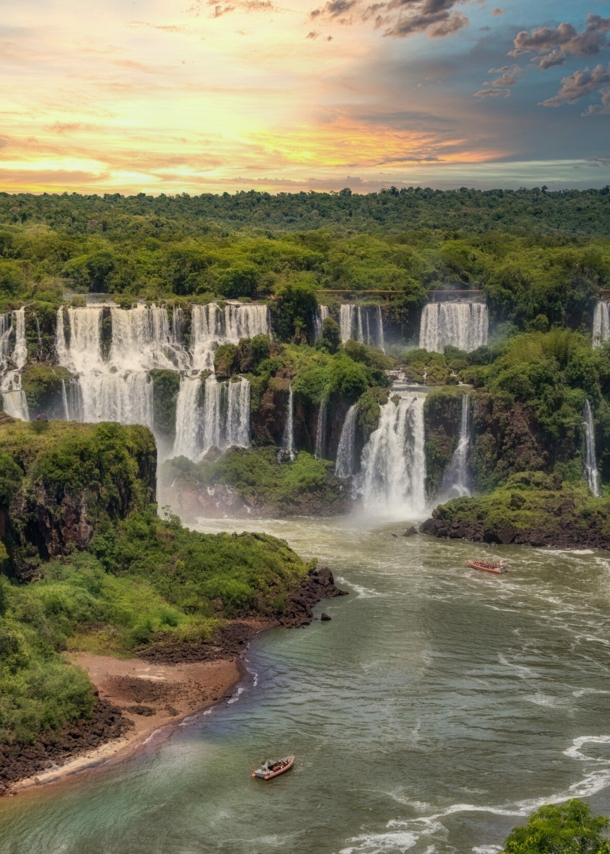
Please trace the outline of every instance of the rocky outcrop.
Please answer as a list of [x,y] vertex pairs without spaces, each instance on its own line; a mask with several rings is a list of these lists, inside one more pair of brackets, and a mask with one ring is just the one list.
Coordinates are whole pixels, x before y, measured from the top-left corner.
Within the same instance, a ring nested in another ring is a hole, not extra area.
[[242,656],[252,638],[262,629],[276,626],[293,627],[301,627],[309,624],[314,618],[312,609],[321,600],[348,594],[336,587],[332,573],[328,568],[310,571],[301,584],[288,598],[286,607],[282,613],[248,621],[239,619],[228,622],[210,641],[186,642],[167,641],[163,639],[138,650],[138,657],[155,662],[166,663],[196,662],[223,659],[235,659]]
[[461,539],[490,544],[525,544],[537,547],[548,546],[555,548],[591,548],[610,549],[610,500],[592,498],[584,484],[564,484],[559,476],[537,472],[512,475],[506,486],[484,497],[456,499],[438,507],[433,512],[432,517],[423,523],[420,530],[424,533],[442,538]]
[[82,719],[67,725],[58,733],[42,735],[31,745],[16,744],[12,745],[0,743],[0,795],[5,794],[12,784],[20,780],[32,777],[61,763],[67,759],[96,748],[110,741],[120,738],[134,724],[123,716],[118,708],[98,699],[90,718]]
[[44,561],[87,547],[101,524],[124,518],[134,509],[149,504],[155,495],[156,451],[153,435],[144,427],[125,427],[115,424],[88,425],[58,422],[25,423],[5,418],[0,425],[0,451],[10,456],[21,473],[21,481],[5,506],[1,507],[3,538],[10,560],[9,570],[21,581],[31,581]]

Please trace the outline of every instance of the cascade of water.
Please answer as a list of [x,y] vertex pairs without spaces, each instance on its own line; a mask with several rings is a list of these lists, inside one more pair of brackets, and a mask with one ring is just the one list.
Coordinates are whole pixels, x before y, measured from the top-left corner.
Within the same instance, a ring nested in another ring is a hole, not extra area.
[[238,382],[232,381],[226,386],[228,399],[227,408],[227,416],[225,438],[225,447],[248,447],[250,442],[250,382],[242,376]]
[[10,352],[10,340],[12,329],[12,316],[9,312],[4,314],[0,314],[0,371],[3,371],[6,367]]
[[345,304],[340,306],[339,324],[340,330],[340,335],[342,343],[345,343],[353,337],[352,331],[353,327],[354,309],[354,305]]
[[86,422],[116,421],[123,424],[141,424],[153,429],[153,386],[148,375],[143,372],[132,372],[123,374],[107,372],[91,374],[79,377],[80,393],[82,397],[82,420]]
[[173,309],[172,320],[172,338],[176,345],[181,345],[184,339],[184,313],[182,308],[176,307]]
[[366,340],[363,328],[363,311],[362,307],[358,306],[355,313],[356,317],[356,340],[360,343],[370,343],[368,339],[368,316],[369,315],[365,314],[365,319],[367,323],[367,333]]
[[[0,329],[1,341],[0,358],[6,350],[6,355],[0,363],[0,367],[6,367],[9,357],[14,367],[5,373],[0,382],[0,389],[4,411],[13,417],[29,422],[29,411],[26,397],[21,387],[21,372],[27,360],[27,347],[25,329],[25,307],[12,312],[10,328],[6,319]],[[15,333],[15,341],[12,353],[9,348],[10,336],[14,327]]]
[[57,315],[56,334],[56,348],[59,364],[72,372],[81,375],[104,370],[105,366],[102,357],[101,336],[103,308],[98,306],[92,306],[85,308],[68,308],[67,312],[70,335],[69,346],[66,342],[64,309],[60,308]]
[[320,459],[324,458],[327,421],[327,399],[325,396],[321,402],[319,407],[316,428],[315,450],[314,455],[316,459]]
[[585,458],[584,462],[585,476],[588,486],[595,497],[599,497],[600,493],[599,473],[597,468],[594,429],[592,411],[588,398],[585,404],[584,416],[585,438]]
[[487,306],[483,303],[463,302],[446,302],[442,303],[429,303],[424,307],[421,318],[419,348],[442,353],[447,344],[469,352],[487,343],[489,322]]
[[604,342],[610,338],[610,303],[606,301],[601,301],[596,304],[593,321],[592,339],[593,347],[597,348],[601,347]]
[[382,311],[380,304],[377,307],[377,345],[385,354],[385,341],[383,321]]
[[271,335],[271,330],[268,307],[259,305],[240,305],[228,304],[223,311],[214,302],[203,306],[193,306],[192,318],[191,348],[194,367],[198,370],[213,370],[214,362],[214,351],[220,344],[229,343],[237,344],[241,338],[251,338],[259,334]]
[[72,420],[70,414],[70,410],[65,382],[62,378],[62,401],[64,412],[64,420],[68,421]]
[[382,406],[379,427],[369,438],[362,455],[362,479],[361,488],[364,505],[368,510],[395,513],[421,515],[425,510],[425,479],[426,473],[424,439],[423,395],[401,395],[397,403],[393,400]]
[[355,443],[357,404],[353,404],[348,411],[342,429],[338,446],[335,470],[336,476],[340,478],[346,478],[355,474]]
[[286,456],[292,461],[295,459],[294,446],[294,403],[292,386],[290,386],[288,399],[286,419],[282,443],[278,456],[279,461]]
[[15,327],[15,344],[12,356],[12,360],[16,367],[20,371],[24,367],[27,359],[27,349],[25,329],[25,308],[23,307],[13,312]]
[[154,306],[148,308],[142,305],[129,310],[111,307],[112,339],[109,357],[110,364],[119,370],[134,370],[141,371],[159,368],[168,369],[183,369],[187,367],[188,355],[176,339],[170,327],[167,309]]
[[184,456],[192,460],[197,460],[201,449],[200,430],[201,432],[199,399],[201,388],[201,376],[195,377],[181,377],[176,409],[176,427],[175,438],[172,456]]
[[329,310],[328,306],[324,305],[319,305],[317,311],[315,318],[315,336],[316,340],[320,338],[322,334],[323,328],[323,323],[326,318],[329,317]]
[[450,462],[444,474],[440,492],[444,501],[456,497],[471,496],[469,461],[472,444],[470,400],[469,395],[465,394],[462,398],[460,431],[458,441]]

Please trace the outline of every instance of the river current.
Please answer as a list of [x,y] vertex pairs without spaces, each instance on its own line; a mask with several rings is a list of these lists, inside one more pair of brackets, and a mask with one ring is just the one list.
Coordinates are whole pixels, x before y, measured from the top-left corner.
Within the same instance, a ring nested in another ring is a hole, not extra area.
[[[262,854],[268,852],[315,854],[382,854],[408,851],[418,854],[498,851],[509,830],[541,803],[586,796],[594,810],[610,813],[610,556],[592,552],[560,552],[501,546],[492,552],[511,559],[512,573],[498,578],[467,569],[466,558],[491,552],[463,542],[445,542],[422,536],[401,537],[404,525],[363,522],[355,518],[208,523],[201,530],[265,530],[287,540],[303,557],[319,557],[350,595],[317,605],[333,618],[304,629],[273,630],[258,636],[246,655],[249,674],[230,702],[183,723],[168,740],[121,764],[0,802],[0,851],[4,854]],[[270,783],[250,779],[251,764],[291,751],[298,755],[294,770]]]

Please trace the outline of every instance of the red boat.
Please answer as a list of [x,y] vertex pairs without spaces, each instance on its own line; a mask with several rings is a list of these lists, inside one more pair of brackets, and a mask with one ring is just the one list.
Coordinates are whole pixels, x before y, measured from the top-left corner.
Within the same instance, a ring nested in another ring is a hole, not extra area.
[[291,769],[295,761],[295,755],[289,755],[283,759],[272,761],[274,760],[268,760],[258,769],[252,771],[252,778],[257,777],[266,780],[268,780],[280,775]]
[[504,559],[497,562],[489,562],[478,560],[471,560],[467,561],[468,565],[473,568],[492,573],[501,574],[509,572],[509,569],[507,565],[507,561]]

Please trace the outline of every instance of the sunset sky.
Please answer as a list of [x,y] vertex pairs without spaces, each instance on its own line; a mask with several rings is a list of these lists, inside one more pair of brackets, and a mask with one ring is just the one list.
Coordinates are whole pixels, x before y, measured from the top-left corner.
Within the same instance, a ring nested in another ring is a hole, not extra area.
[[0,31],[0,191],[192,193],[263,189],[273,192],[307,189],[370,191],[385,186],[483,187],[547,185],[551,188],[601,186],[610,183],[610,2],[559,1],[501,3],[449,0],[292,0],[204,0],[24,0],[3,4]]

